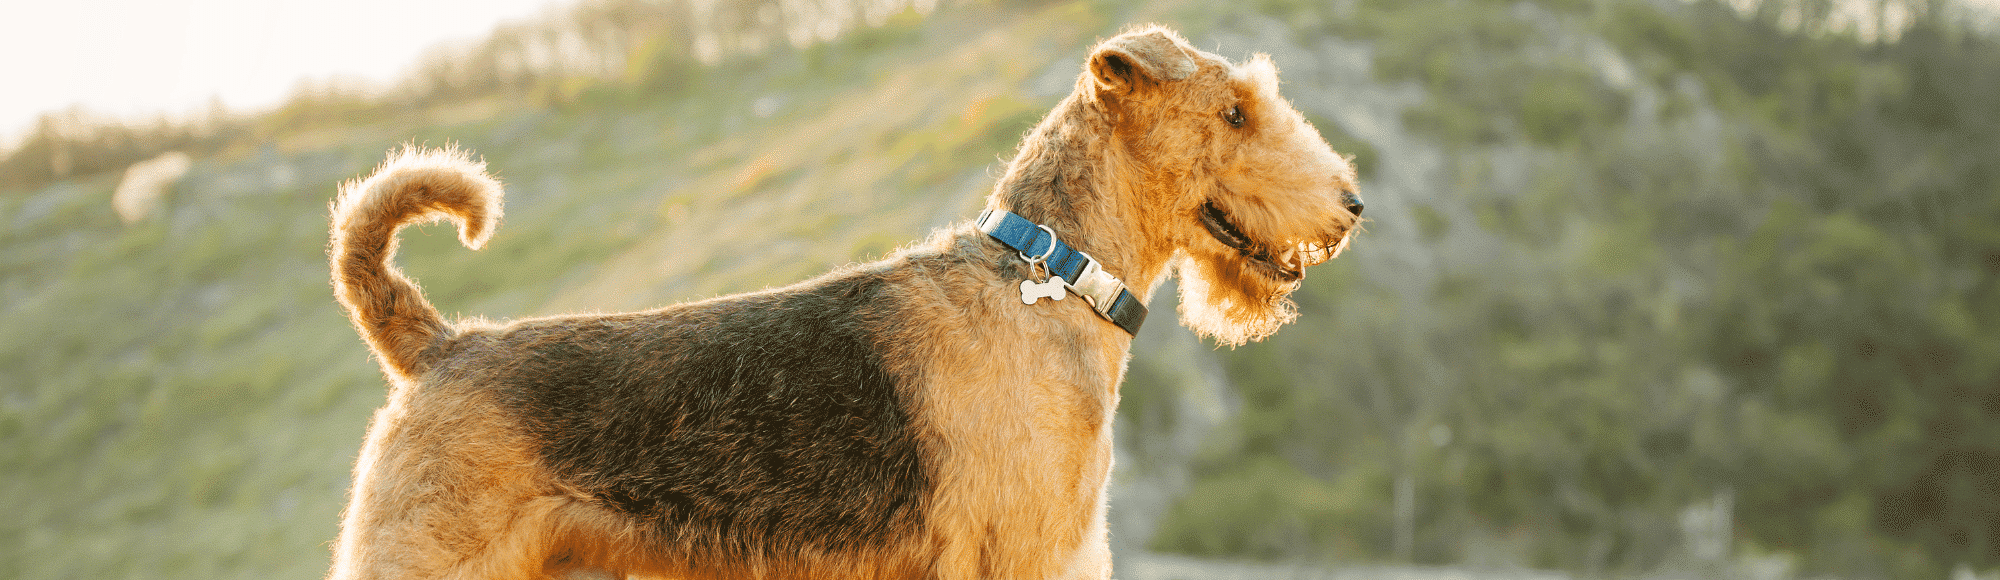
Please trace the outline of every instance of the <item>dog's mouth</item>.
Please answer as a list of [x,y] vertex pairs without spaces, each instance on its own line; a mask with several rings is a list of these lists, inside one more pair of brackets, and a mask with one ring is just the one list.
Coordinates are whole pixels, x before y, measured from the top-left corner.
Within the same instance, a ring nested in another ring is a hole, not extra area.
[[1292,282],[1302,279],[1305,268],[1331,260],[1340,253],[1348,238],[1344,230],[1328,239],[1299,242],[1275,250],[1269,246],[1258,242],[1246,234],[1230,219],[1228,213],[1209,200],[1204,203],[1199,214],[1202,225],[1219,242],[1237,251],[1260,271],[1281,281]]

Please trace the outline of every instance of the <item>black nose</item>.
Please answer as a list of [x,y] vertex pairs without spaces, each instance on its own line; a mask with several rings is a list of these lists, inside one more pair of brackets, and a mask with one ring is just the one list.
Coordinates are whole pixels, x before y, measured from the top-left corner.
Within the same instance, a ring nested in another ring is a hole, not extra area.
[[1365,206],[1362,200],[1356,193],[1350,192],[1342,193],[1341,202],[1345,208],[1353,214],[1358,216],[1362,213]]

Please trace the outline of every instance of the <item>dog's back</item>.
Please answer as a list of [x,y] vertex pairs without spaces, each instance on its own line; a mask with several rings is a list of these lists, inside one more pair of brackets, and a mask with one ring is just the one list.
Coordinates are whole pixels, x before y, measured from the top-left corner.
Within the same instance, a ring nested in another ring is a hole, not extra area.
[[574,486],[601,505],[648,525],[681,554],[754,554],[775,545],[838,553],[884,545],[915,530],[928,477],[920,465],[904,390],[879,359],[878,328],[885,309],[879,272],[859,270],[836,273],[785,289],[630,314],[532,320],[489,331],[476,331],[448,344],[439,372],[465,373],[468,382],[493,391],[543,447],[538,454],[555,477]]

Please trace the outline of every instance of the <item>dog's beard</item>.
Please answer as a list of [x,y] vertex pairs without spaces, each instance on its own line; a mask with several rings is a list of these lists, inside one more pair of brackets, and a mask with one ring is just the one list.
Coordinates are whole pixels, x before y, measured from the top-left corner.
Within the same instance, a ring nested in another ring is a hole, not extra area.
[[1298,280],[1282,281],[1260,272],[1244,257],[1228,254],[1211,253],[1200,257],[1184,255],[1176,261],[1180,299],[1179,312],[1183,324],[1200,335],[1232,347],[1263,339],[1297,318],[1297,309],[1288,295],[1299,286]]

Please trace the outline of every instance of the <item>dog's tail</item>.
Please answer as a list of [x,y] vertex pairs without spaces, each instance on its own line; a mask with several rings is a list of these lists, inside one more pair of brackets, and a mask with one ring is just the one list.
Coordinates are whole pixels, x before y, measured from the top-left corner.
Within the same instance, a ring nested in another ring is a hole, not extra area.
[[502,187],[484,172],[484,164],[453,148],[427,149],[407,146],[393,153],[373,175],[365,179],[343,183],[332,207],[330,254],[334,294],[389,376],[411,379],[428,367],[436,355],[434,347],[451,334],[451,328],[412,280],[401,273],[392,262],[397,246],[396,232],[403,226],[449,219],[457,224],[461,243],[478,250],[491,235],[501,217]]

